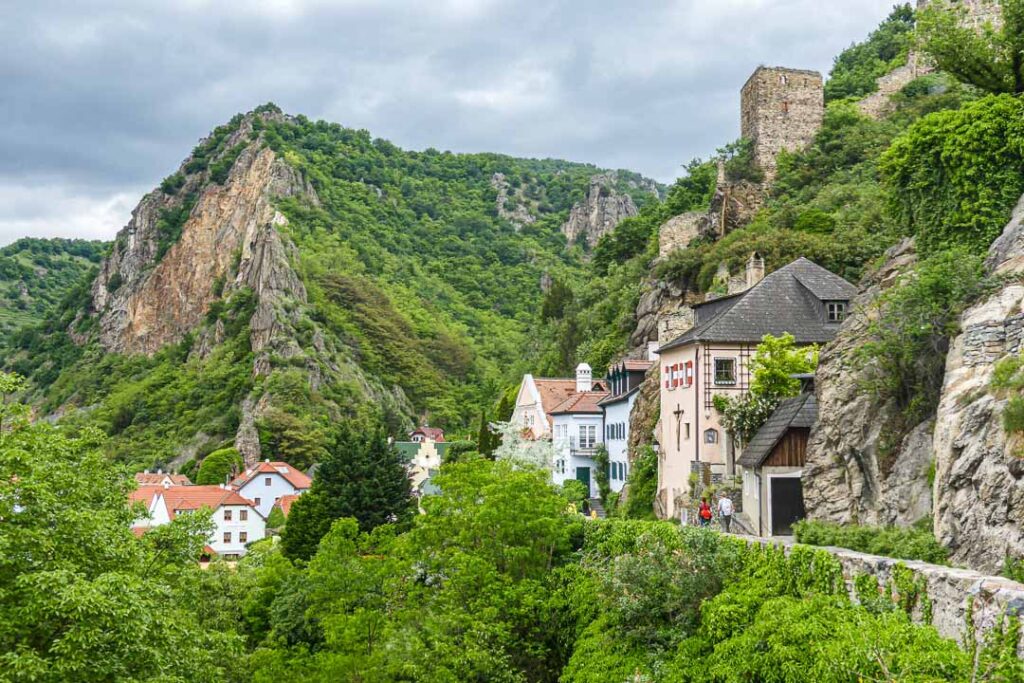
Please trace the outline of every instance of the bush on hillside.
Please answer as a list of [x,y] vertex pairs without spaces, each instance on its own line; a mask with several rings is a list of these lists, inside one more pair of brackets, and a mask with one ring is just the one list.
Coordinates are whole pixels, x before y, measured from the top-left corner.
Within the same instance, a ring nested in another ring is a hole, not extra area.
[[914,123],[882,156],[880,164],[889,198],[889,208],[896,220],[910,232],[917,235],[919,248],[927,253],[954,247],[965,247],[976,253],[983,253],[1004,227],[1024,190],[1024,99],[1008,95],[994,95],[970,102],[960,109],[933,113]]
[[836,546],[872,554],[911,560],[920,560],[937,564],[947,564],[948,550],[939,544],[929,529],[894,527],[878,527],[854,525],[842,525],[823,521],[803,520],[793,525],[797,542],[819,546]]

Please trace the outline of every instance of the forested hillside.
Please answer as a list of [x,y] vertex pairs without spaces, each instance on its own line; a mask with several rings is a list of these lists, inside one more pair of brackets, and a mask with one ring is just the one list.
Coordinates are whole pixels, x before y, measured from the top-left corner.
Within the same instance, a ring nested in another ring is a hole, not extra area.
[[535,364],[538,351],[534,333],[545,290],[555,282],[580,286],[588,271],[587,243],[568,244],[561,228],[574,204],[582,200],[598,175],[602,194],[625,196],[639,208],[657,202],[662,188],[637,174],[554,160],[521,160],[499,155],[405,151],[368,133],[285,115],[268,104],[215,130],[161,186],[142,199],[134,224],[120,233],[96,280],[82,280],[52,316],[7,338],[4,365],[31,379],[31,396],[43,413],[62,412],[68,425],[97,426],[110,437],[108,448],[114,456],[139,466],[184,462],[225,446],[266,451],[303,467],[317,460],[333,424],[340,419],[383,419],[396,435],[420,419],[448,429],[465,429]]
[[22,238],[0,250],[0,332],[5,334],[20,326],[39,322],[52,312],[72,287],[80,282],[99,264],[107,245],[100,242],[80,240]]

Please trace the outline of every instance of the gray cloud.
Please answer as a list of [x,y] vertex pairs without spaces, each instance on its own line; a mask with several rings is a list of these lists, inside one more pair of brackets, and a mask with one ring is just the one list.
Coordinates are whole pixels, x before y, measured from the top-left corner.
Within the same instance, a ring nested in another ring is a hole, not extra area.
[[555,157],[635,170],[668,182],[690,158],[707,155],[738,135],[738,92],[747,75],[762,62],[828,71],[833,55],[866,35],[884,16],[894,0],[664,0],[634,3],[608,1],[523,3],[512,0],[441,0],[428,3],[387,0],[193,0],[168,3],[111,0],[87,2],[40,0],[8,6],[0,23],[0,150],[0,244],[27,234],[110,238],[126,222],[139,195],[173,170],[199,138],[235,113],[272,100],[288,111],[368,130],[403,147],[499,152],[523,156]]

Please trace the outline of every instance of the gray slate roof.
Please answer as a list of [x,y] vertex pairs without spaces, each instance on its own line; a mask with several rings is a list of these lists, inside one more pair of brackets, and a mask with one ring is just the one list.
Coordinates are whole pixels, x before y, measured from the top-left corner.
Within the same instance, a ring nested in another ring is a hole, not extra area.
[[858,291],[854,285],[807,259],[802,257],[767,276],[752,288],[740,294],[714,300],[694,307],[697,315],[697,324],[677,339],[661,347],[662,351],[695,342],[759,343],[765,335],[779,336],[787,332],[793,335],[798,343],[826,343],[834,337],[839,325],[826,321],[823,301],[850,301]]
[[738,461],[740,465],[746,468],[759,468],[790,428],[811,428],[816,420],[818,412],[816,398],[813,393],[803,393],[801,395],[783,400],[746,447]]

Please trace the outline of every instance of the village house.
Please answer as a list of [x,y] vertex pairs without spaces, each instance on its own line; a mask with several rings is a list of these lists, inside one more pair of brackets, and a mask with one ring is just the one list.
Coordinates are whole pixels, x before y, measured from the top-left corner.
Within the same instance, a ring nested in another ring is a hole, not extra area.
[[283,496],[301,494],[309,490],[313,481],[307,474],[283,462],[266,460],[249,467],[229,485],[243,497],[253,502],[255,507],[264,518],[268,516],[275,503]]
[[[520,426],[529,438],[538,440],[552,438],[553,421],[551,415],[552,410],[563,403],[576,392],[577,380],[569,378],[536,378],[530,374],[525,374],[516,399],[511,422]],[[599,382],[593,382],[593,390],[604,391],[604,386]]]
[[156,485],[160,485],[167,484],[173,486],[187,486],[192,484],[188,477],[182,474],[165,473],[162,469],[158,469],[155,473],[148,470],[135,474],[135,480],[139,486]]
[[[422,493],[423,484],[433,475],[435,475],[443,462],[445,453],[450,445],[444,438],[443,432],[439,429],[435,430],[431,428],[421,428],[409,434],[413,440],[406,442],[394,442],[395,447],[399,453],[407,468],[413,490],[418,494]],[[440,437],[439,442],[432,437]]]
[[445,442],[444,432],[443,429],[426,426],[421,426],[409,433],[409,441],[416,443],[421,443],[427,441],[431,441],[437,443],[441,443]]
[[628,448],[630,417],[638,392],[648,370],[654,365],[654,361],[632,360],[624,360],[611,366],[608,370],[606,378],[608,389],[608,396],[597,403],[603,411],[603,421],[604,441],[608,454],[609,463],[608,472],[610,489],[614,492],[620,492],[624,486],[629,470]]
[[266,535],[265,516],[260,514],[253,502],[243,497],[237,492],[222,485],[212,486],[173,486],[164,484],[141,486],[130,494],[130,502],[142,504],[148,512],[133,523],[133,531],[140,535],[149,529],[169,523],[179,515],[206,509],[211,510],[214,529],[210,536],[208,545],[211,550],[225,559],[236,559],[245,554],[247,544],[263,539]]
[[765,262],[755,253],[747,264],[747,290],[694,305],[694,327],[659,349],[660,369],[659,474],[657,505],[662,516],[677,517],[688,503],[691,473],[699,478],[715,480],[736,474],[735,449],[723,428],[712,400],[717,394],[730,398],[744,395],[750,387],[750,361],[764,335],[792,334],[798,344],[823,344],[833,339],[857,289],[850,283],[803,257],[762,278]]
[[743,513],[755,533],[762,536],[791,535],[793,523],[804,518],[804,509],[801,479],[810,431],[817,418],[818,411],[813,385],[813,374],[796,376],[801,380],[802,390],[798,396],[784,399],[745,447],[738,461],[743,473]]
[[603,410],[599,404],[609,393],[598,389],[592,379],[592,369],[588,364],[582,363],[577,367],[574,391],[559,404],[553,407],[549,413],[552,423],[554,459],[551,465],[553,482],[558,486],[571,479],[576,479],[586,486],[589,498],[597,498],[598,492],[595,478],[597,449],[603,442]]

